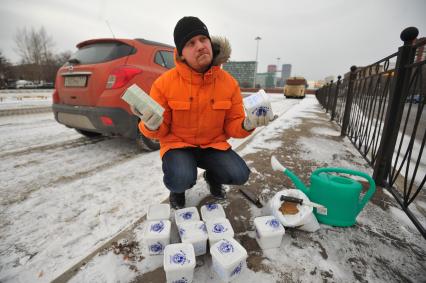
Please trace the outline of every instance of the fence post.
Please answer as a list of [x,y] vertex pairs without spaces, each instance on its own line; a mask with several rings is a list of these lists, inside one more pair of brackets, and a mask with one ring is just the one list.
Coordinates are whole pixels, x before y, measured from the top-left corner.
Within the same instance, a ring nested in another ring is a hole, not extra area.
[[321,105],[325,108],[326,108],[325,105],[326,97],[328,89],[328,85],[327,83],[323,86],[321,94]]
[[326,112],[328,113],[329,110],[331,110],[331,105],[330,105],[332,93],[333,84],[333,80],[331,80],[330,83],[329,88],[327,93],[327,97]]
[[341,132],[341,136],[345,136],[347,133],[347,129],[349,121],[352,104],[353,98],[353,85],[356,77],[356,73],[357,67],[353,65],[350,69],[350,72],[348,85],[347,96],[343,118]]
[[322,107],[326,108],[325,107],[325,104],[327,89],[328,86],[326,82],[322,88],[321,97],[321,103]]
[[332,120],[334,120],[336,108],[338,96],[339,89],[341,82],[341,77],[339,74],[338,79],[338,81],[336,83],[336,88],[334,97],[332,106],[331,119]]
[[414,27],[410,27],[402,30],[400,37],[403,42],[404,40],[404,45],[399,48],[397,58],[395,69],[395,76],[393,81],[389,98],[389,103],[385,118],[383,131],[374,168],[373,178],[378,185],[385,185],[386,177],[391,168],[392,158],[398,135],[406,98],[408,92],[411,69],[406,70],[405,66],[413,62],[415,55],[415,51],[412,46],[413,40],[418,36],[418,29]]

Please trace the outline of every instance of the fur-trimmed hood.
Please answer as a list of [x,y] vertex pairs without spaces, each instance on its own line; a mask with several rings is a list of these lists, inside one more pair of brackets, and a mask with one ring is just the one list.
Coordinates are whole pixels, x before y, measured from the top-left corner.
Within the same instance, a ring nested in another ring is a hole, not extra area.
[[[213,59],[212,66],[219,66],[228,61],[230,57],[232,51],[231,46],[229,42],[225,37],[217,36],[212,36],[211,39],[213,55]],[[175,52],[175,60],[178,62],[182,62],[181,58],[177,54],[177,52]]]
[[216,36],[211,37],[211,38],[213,54],[213,61],[212,65],[215,66],[219,66],[228,61],[230,57],[232,51],[231,46],[228,40],[224,37]]

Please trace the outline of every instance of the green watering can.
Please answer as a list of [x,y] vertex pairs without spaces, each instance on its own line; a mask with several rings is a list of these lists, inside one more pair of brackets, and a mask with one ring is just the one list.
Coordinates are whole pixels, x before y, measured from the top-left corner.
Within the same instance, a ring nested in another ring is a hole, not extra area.
[[[367,174],[358,171],[342,168],[321,168],[314,171],[311,176],[311,187],[307,188],[301,180],[290,170],[281,165],[273,155],[271,161],[272,168],[277,171],[282,171],[295,184],[296,188],[300,190],[307,195],[311,202],[319,204],[325,207],[314,207],[314,213],[318,221],[328,225],[345,227],[354,225],[356,222],[356,218],[363,208],[373,195],[376,189],[374,180]],[[346,177],[329,174],[330,172],[337,173],[343,173],[362,177],[368,180],[369,188],[367,192],[361,200],[359,200],[360,194],[362,190],[362,184],[352,179]]]

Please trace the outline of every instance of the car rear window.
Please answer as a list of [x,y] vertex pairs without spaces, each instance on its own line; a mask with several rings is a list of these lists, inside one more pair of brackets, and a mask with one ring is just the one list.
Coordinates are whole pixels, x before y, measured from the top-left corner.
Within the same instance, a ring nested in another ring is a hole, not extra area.
[[166,68],[170,69],[174,67],[175,66],[173,58],[173,52],[169,51],[158,51],[156,54],[154,59],[155,63],[156,63]]
[[100,42],[83,46],[74,54],[71,56],[70,60],[74,59],[78,60],[79,64],[91,64],[107,62],[113,60],[133,54],[136,50],[131,46],[128,45],[121,42]]

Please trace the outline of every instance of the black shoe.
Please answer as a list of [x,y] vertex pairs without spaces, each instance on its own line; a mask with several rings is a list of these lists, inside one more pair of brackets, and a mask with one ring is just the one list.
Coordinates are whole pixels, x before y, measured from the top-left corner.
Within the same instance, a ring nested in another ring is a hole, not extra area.
[[207,173],[206,170],[203,174],[203,176],[207,183],[209,187],[210,193],[217,199],[225,199],[226,197],[226,192],[222,185],[211,182],[207,177]]
[[170,192],[169,198],[169,202],[172,208],[175,209],[180,209],[185,207],[185,192],[182,193],[178,193]]

